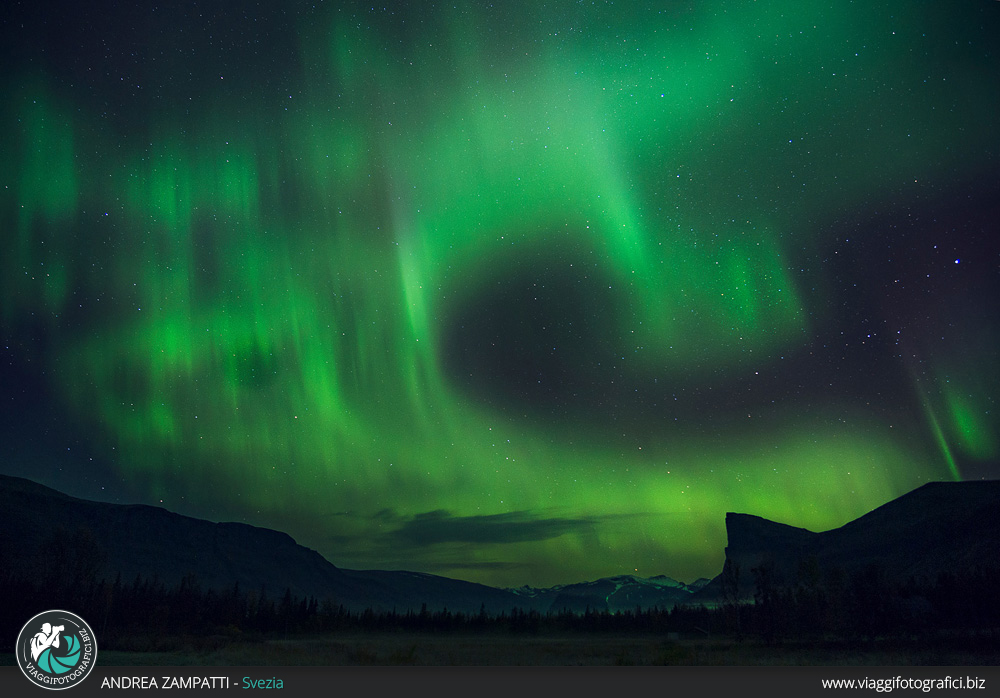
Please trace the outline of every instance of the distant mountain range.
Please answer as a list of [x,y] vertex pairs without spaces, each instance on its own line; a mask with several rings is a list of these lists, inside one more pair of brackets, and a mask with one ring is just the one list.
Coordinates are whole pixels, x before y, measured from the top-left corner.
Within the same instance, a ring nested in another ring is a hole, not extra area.
[[643,578],[630,575],[623,575],[586,582],[539,589],[525,586],[508,590],[522,599],[529,600],[533,607],[543,612],[568,610],[576,612],[584,612],[588,610],[613,612],[653,607],[668,608],[691,601],[692,595],[711,582],[707,579],[700,579],[689,585],[661,575],[650,578]]
[[[721,592],[721,577],[685,584],[663,576],[644,578],[627,575],[543,589],[528,587],[501,589],[419,572],[339,569],[313,550],[300,546],[287,534],[239,523],[215,523],[176,514],[158,507],[101,503],[74,498],[25,479],[0,475],[0,511],[4,511],[4,525],[0,533],[0,569],[45,571],[55,564],[91,569],[96,574],[129,582],[138,575],[173,586],[192,573],[203,588],[262,590],[273,598],[290,589],[294,595],[333,600],[351,610],[419,610],[425,603],[429,610],[500,613],[515,608],[543,611],[615,611],[717,601]],[[765,562],[773,568],[777,582],[793,583],[802,565],[814,561],[823,569],[838,568],[848,573],[875,562],[893,578],[929,577],[945,569],[960,574],[979,565],[996,564],[1000,543],[1000,481],[928,484],[833,531],[816,533],[745,514],[727,514],[727,558],[741,567],[741,593],[752,595],[751,569]]]

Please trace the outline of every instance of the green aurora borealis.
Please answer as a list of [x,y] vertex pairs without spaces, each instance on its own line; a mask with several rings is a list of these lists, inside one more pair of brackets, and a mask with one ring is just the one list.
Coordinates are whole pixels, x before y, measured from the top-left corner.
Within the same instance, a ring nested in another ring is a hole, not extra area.
[[[0,256],[6,423],[15,424],[36,395],[45,394],[48,419],[86,437],[41,480],[72,494],[74,481],[216,521],[237,519],[286,531],[341,566],[415,569],[498,585],[551,585],[624,573],[714,576],[721,566],[727,511],[743,511],[818,531],[838,526],[929,480],[998,475],[996,222],[999,3],[782,2],[458,4],[395,7],[282,3],[269,10],[189,3],[114,16],[73,6],[58,18],[22,8],[5,26]],[[31,441],[5,450],[3,472],[32,476]]]

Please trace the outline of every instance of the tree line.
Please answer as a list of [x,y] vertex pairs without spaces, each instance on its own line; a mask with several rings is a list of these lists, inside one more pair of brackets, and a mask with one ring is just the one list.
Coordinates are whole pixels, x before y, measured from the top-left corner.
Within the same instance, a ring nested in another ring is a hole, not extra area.
[[266,589],[244,589],[238,584],[223,590],[203,587],[192,573],[173,586],[149,577],[107,579],[100,574],[101,561],[87,535],[64,536],[62,549],[47,548],[44,564],[16,564],[0,544],[0,637],[15,637],[25,622],[38,612],[61,607],[81,615],[93,627],[103,648],[136,648],[136,637],[148,638],[140,648],[155,649],[158,637],[207,636],[296,635],[343,631],[507,632],[512,633],[586,632],[659,633],[693,637],[731,637],[768,642],[840,640],[855,641],[888,637],[1000,637],[1000,604],[995,593],[1000,587],[1000,568],[984,567],[963,575],[941,572],[934,581],[895,580],[875,565],[849,574],[836,570],[821,570],[814,559],[801,564],[794,583],[779,585],[773,564],[765,562],[745,572],[729,561],[720,577],[721,599],[715,604],[641,608],[613,612],[603,609],[541,611],[515,607],[492,613],[483,604],[477,612],[443,609],[348,609],[333,598],[300,597],[289,590],[271,596]]

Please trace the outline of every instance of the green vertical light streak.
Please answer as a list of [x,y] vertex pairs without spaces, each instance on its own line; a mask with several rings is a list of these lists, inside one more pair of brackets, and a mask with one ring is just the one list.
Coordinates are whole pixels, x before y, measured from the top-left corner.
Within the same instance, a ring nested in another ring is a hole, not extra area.
[[950,425],[961,450],[969,457],[983,461],[995,458],[1000,448],[997,437],[990,424],[987,415],[989,411],[979,406],[973,391],[967,387],[961,388],[952,385],[951,381],[945,381],[942,387]]
[[925,391],[918,384],[917,388],[924,408],[924,413],[931,428],[931,433],[948,467],[949,473],[954,481],[960,481],[960,474],[945,433],[938,419],[932,404]]
[[9,173],[14,190],[14,231],[6,231],[5,253],[0,263],[3,290],[2,311],[5,320],[12,318],[18,311],[17,303],[29,304],[39,297],[46,313],[58,313],[74,283],[70,255],[72,248],[71,239],[63,232],[73,223],[79,207],[80,185],[77,169],[77,146],[72,117],[67,106],[60,101],[41,78],[27,80],[7,94],[3,108],[8,143],[4,155],[13,171]]

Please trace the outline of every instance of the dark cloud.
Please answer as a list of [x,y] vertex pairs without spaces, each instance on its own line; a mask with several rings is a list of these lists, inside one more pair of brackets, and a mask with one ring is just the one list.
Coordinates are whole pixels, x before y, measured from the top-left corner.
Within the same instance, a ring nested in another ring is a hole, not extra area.
[[591,533],[599,521],[599,517],[565,518],[539,518],[525,511],[479,516],[455,516],[445,510],[436,510],[417,515],[405,521],[394,533],[394,537],[403,542],[413,545],[462,542],[469,543],[509,543],[544,540],[558,537],[568,533]]
[[454,570],[477,570],[500,571],[518,570],[530,567],[525,563],[504,561],[482,562],[457,561],[451,562],[427,562],[425,561],[421,563],[424,572],[446,572]]

